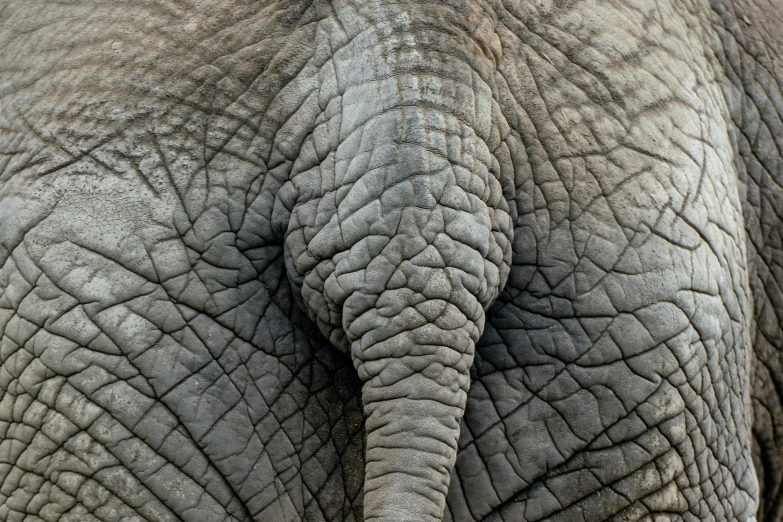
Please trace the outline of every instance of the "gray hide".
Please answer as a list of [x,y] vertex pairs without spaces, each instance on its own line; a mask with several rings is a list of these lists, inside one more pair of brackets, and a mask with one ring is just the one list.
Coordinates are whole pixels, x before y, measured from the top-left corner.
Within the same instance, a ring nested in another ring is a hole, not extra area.
[[507,521],[782,521],[783,517],[783,6],[779,0],[331,0],[194,0],[86,1],[0,0],[0,521]]

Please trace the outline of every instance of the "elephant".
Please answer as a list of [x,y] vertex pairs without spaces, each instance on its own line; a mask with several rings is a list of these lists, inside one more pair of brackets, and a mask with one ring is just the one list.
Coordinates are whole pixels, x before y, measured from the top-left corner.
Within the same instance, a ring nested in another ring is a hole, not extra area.
[[0,521],[544,521],[782,521],[783,512],[783,4],[778,0],[200,0],[88,1],[2,0],[0,12]]

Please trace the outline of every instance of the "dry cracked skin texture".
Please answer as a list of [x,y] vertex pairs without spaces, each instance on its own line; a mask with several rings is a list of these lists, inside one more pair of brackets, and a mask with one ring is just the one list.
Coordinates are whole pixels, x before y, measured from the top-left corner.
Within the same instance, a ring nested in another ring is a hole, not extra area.
[[362,2],[345,0],[75,2],[5,1],[0,4],[0,515],[4,521],[169,521],[422,520],[485,521],[783,520],[783,122],[783,6],[775,0]]

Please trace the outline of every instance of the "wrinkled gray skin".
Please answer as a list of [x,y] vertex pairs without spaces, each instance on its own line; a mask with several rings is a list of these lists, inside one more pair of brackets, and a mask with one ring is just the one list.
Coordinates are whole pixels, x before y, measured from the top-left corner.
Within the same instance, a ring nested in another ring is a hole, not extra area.
[[451,0],[443,2],[336,0],[167,0],[48,3],[38,0],[3,0],[0,9],[0,521],[283,521],[306,520],[430,521],[783,520],[783,161],[783,5],[777,0]]

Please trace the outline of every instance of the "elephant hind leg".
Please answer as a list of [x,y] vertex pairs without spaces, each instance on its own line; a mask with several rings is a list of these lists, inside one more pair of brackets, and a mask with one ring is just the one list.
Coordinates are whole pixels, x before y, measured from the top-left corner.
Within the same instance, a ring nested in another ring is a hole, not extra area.
[[[113,341],[114,333],[95,313],[98,303],[85,304],[82,296],[71,291],[24,243],[15,246],[0,268],[0,380],[0,485],[0,520],[96,520],[179,520],[184,510],[196,510],[222,521],[250,521],[250,516],[241,501],[171,410],[155,397],[155,393],[129,357]],[[73,244],[47,245],[47,253],[80,260],[84,268],[95,256]],[[107,282],[100,265],[93,264],[93,283]],[[134,318],[126,313],[123,329],[130,329]],[[27,235],[31,240],[40,239],[34,232]],[[73,266],[66,278],[79,270]],[[133,283],[133,273],[124,274]]]
[[[703,80],[717,74],[698,43],[700,20],[677,2],[622,4],[595,2],[555,6],[550,17],[518,3],[519,25],[506,16],[503,24],[532,49],[506,47],[500,67],[519,92],[535,92],[536,85],[547,85],[545,105],[526,98],[515,111],[512,99],[500,110],[521,115],[511,124],[523,143],[511,146],[520,168],[512,268],[508,286],[488,315],[486,330],[477,348],[460,449],[449,500],[453,519],[556,520],[752,520],[757,508],[757,485],[750,453],[751,423],[748,392],[750,307],[741,201],[719,86]],[[559,39],[549,45],[526,33],[528,18],[550,24],[576,36],[570,45]],[[592,73],[624,109],[613,113],[594,84],[568,76],[572,61]],[[651,51],[643,34],[666,34],[666,49]],[[566,77],[561,83],[549,81],[553,67]],[[615,42],[624,42],[623,55],[616,54]],[[565,106],[566,116],[549,108]],[[597,27],[590,20],[612,21]],[[676,92],[691,95],[686,103]]]
[[[735,0],[730,8],[723,8],[724,2],[713,2],[724,27],[718,31],[725,53],[721,56],[727,76],[723,86],[732,122],[731,133],[734,143],[736,167],[746,195],[743,206],[748,245],[749,278],[754,304],[755,326],[752,330],[754,354],[752,387],[754,464],[758,475],[760,491],[759,522],[776,522],[783,519],[783,242],[783,220],[780,210],[783,206],[783,163],[780,158],[783,147],[783,94],[780,87],[783,83],[783,41],[767,38],[766,34],[779,34],[779,23],[783,8],[746,0]],[[765,42],[763,53],[747,43],[752,40]]]

